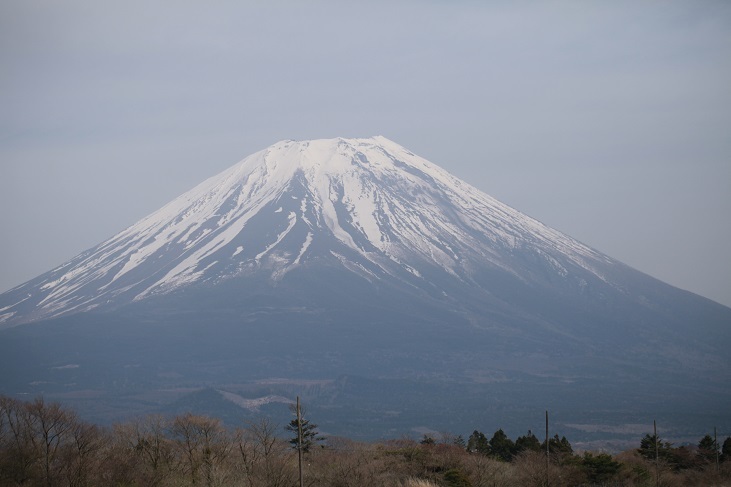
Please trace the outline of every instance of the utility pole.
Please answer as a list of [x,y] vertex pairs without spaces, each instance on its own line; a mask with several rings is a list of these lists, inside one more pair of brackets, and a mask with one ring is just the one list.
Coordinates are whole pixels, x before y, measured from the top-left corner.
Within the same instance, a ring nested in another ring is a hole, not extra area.
[[303,440],[302,433],[301,414],[300,409],[300,399],[297,395],[296,404],[297,423],[298,431],[298,454],[299,476],[299,486],[302,487],[304,486],[303,480],[302,459],[302,444]]
[[546,409],[545,416],[545,431],[546,453],[545,470],[546,482],[546,486],[550,485],[549,484],[549,458],[550,452],[549,431],[549,427],[548,412]]
[[717,428],[718,427],[714,426],[714,445],[716,461],[717,473],[720,472],[719,455],[719,451],[717,439]]
[[656,481],[656,486],[660,487],[659,486],[659,439],[657,433],[656,420],[653,420],[654,435],[655,451],[655,459]]

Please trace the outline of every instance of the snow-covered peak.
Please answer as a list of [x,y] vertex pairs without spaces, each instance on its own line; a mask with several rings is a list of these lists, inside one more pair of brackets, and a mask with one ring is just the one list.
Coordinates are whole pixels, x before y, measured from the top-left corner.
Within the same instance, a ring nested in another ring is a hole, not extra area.
[[597,263],[608,261],[604,256],[505,205],[383,136],[368,138],[282,141],[254,154],[204,182],[122,232],[53,271],[6,294],[0,302],[0,322],[26,321],[142,299],[196,283],[213,282],[264,273],[275,282],[301,266],[331,259],[368,279],[389,277],[410,280],[410,286],[434,285],[427,276],[443,275],[467,283],[479,268],[499,268],[526,280],[526,270],[517,265],[516,254],[536,256],[550,272],[566,277],[577,269],[603,279]]

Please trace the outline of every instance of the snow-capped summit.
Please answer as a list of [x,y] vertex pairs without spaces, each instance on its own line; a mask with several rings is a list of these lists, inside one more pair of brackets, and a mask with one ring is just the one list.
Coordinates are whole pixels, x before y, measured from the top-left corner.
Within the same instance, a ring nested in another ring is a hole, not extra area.
[[4,298],[0,322],[9,325],[104,307],[116,306],[198,283],[212,283],[265,271],[275,282],[294,269],[312,262],[336,259],[347,269],[368,279],[387,275],[409,280],[414,287],[439,288],[435,275],[472,283],[476,272],[487,267],[500,268],[522,279],[528,278],[514,259],[516,252],[529,253],[558,276],[585,283],[585,272],[603,280],[600,263],[611,262],[608,258],[503,204],[383,136],[368,138],[283,141],[251,155],[227,170],[207,180],[134,225],[56,269],[10,292]]
[[[114,421],[122,414],[153,412],[165,400],[173,411],[190,406],[207,415],[217,398],[242,405],[262,397],[290,398],[303,393],[328,419],[327,430],[337,434],[392,435],[424,430],[467,431],[484,421],[486,410],[515,430],[530,426],[534,412],[556,407],[574,423],[622,424],[656,411],[670,411],[662,423],[687,426],[689,417],[729,426],[731,309],[644,275],[503,204],[386,138],[281,141],[207,180],[134,225],[55,269],[0,296],[0,393],[56,396],[103,420]],[[192,392],[197,387],[210,387],[204,401]]]

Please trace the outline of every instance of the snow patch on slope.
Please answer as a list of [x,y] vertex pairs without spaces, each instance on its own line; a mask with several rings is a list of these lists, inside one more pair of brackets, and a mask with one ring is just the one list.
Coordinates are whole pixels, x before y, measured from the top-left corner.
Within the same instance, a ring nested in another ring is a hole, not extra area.
[[236,394],[226,391],[217,389],[216,391],[229,401],[244,409],[254,412],[259,412],[260,408],[265,405],[275,403],[280,403],[289,405],[293,403],[293,401],[282,396],[274,395],[270,395],[258,398],[248,399]]
[[278,235],[275,241],[264,249],[263,251],[256,255],[255,259],[258,263],[261,259],[261,258],[267,254],[281,242],[284,238],[292,229],[295,225],[297,221],[297,217],[294,212],[290,212],[288,216],[289,223],[286,229]]

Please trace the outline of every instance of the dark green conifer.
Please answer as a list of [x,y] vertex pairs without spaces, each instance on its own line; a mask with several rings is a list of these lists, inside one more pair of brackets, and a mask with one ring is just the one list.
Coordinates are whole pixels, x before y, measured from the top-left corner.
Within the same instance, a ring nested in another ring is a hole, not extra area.
[[518,437],[515,442],[515,446],[516,454],[520,453],[524,451],[541,451],[541,443],[535,435],[529,430],[527,434],[523,436]]
[[491,455],[496,458],[507,462],[511,461],[515,453],[515,445],[513,441],[509,439],[502,429],[497,430],[489,442]]
[[[304,418],[301,418],[302,436],[302,443],[301,448],[303,453],[308,453],[313,446],[318,442],[322,442],[326,439],[321,436],[317,430],[317,425]],[[298,434],[298,423],[296,418],[294,417],[286,427],[287,430],[294,433],[294,436],[288,441],[294,449],[300,448]]]
[[487,455],[490,453],[490,446],[488,441],[486,437],[482,432],[475,430],[470,436],[467,443],[466,450],[471,453],[477,453]]
[[715,463],[716,459],[716,455],[717,449],[716,443],[713,438],[709,435],[705,435],[698,443],[698,455],[704,462],[711,463]]

